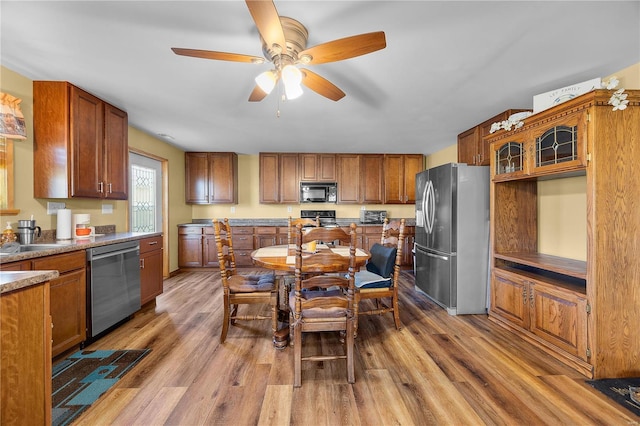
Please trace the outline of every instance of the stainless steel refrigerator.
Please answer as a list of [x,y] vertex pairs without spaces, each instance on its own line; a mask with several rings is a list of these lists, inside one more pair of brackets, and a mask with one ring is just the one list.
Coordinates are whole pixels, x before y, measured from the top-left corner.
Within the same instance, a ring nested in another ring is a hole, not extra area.
[[445,309],[452,315],[463,314],[479,314],[487,312],[489,233],[489,166],[470,166],[458,163],[450,163],[426,170],[416,175],[415,277],[416,287]]

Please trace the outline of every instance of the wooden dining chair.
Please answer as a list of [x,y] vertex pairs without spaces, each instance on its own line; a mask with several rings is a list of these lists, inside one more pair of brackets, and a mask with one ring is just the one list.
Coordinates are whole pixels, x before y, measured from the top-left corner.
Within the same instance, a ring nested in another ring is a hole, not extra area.
[[[277,305],[278,301],[275,277],[273,273],[257,275],[242,275],[237,273],[235,257],[232,240],[232,232],[227,217],[223,222],[213,219],[214,229],[218,255],[221,279],[223,287],[223,325],[219,343],[224,343],[230,324],[234,325],[237,320],[271,320],[273,333],[276,333],[278,314]],[[238,307],[242,304],[270,304],[271,315],[238,315]]]
[[302,226],[320,227],[320,221],[317,215],[315,219],[307,218],[298,218],[294,219],[289,215],[288,222],[288,244],[294,244],[293,238],[295,231],[296,226],[299,224]]
[[[396,329],[401,330],[402,326],[399,315],[398,292],[398,283],[402,261],[405,233],[405,218],[398,221],[385,220],[380,244],[376,243],[370,249],[371,256],[366,265],[365,270],[355,272],[355,314],[357,319],[361,315],[380,315],[392,312]],[[360,311],[360,302],[366,299],[375,300],[375,308]],[[355,330],[357,335],[358,324],[356,319]],[[383,299],[388,299],[389,303],[385,304]]]
[[[350,384],[355,382],[354,363],[354,348],[355,318],[353,309],[354,299],[354,277],[356,261],[356,224],[351,224],[349,234],[339,228],[311,228],[309,232],[303,233],[301,224],[296,227],[295,286],[289,297],[291,316],[291,322],[293,326],[294,368],[294,387],[301,387],[302,361],[309,361],[313,362],[346,359],[347,380]],[[315,354],[303,356],[302,333],[320,332],[335,331],[344,333],[345,351]],[[303,253],[303,244],[313,240],[330,241],[338,241],[349,245],[349,256],[343,256],[326,249],[311,253]],[[340,272],[340,274],[326,274]]]

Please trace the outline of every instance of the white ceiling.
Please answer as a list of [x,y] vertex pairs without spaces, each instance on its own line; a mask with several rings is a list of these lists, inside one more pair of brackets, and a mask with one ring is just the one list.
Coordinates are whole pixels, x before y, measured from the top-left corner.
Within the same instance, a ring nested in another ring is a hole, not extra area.
[[1,1],[1,64],[33,80],[66,80],[129,112],[129,124],[152,135],[168,134],[167,142],[190,151],[232,151],[247,155],[262,151],[432,153],[455,143],[457,134],[508,108],[531,108],[533,95],[612,73],[640,62],[640,1],[510,1],[275,1],[279,14],[299,20],[309,31],[308,47],[356,34],[382,30],[386,33],[387,49],[349,60],[308,67],[340,87],[347,96],[335,103],[307,89],[300,99],[279,103],[275,92],[258,104],[247,101],[257,75],[270,66],[200,59],[174,55],[171,46],[263,56],[259,36],[244,1]]

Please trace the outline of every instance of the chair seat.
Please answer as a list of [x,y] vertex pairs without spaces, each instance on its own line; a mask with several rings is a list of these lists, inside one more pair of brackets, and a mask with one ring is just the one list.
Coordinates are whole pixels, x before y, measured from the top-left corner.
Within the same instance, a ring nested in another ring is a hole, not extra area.
[[367,270],[363,270],[355,273],[355,287],[364,289],[369,288],[386,288],[391,286],[392,282],[391,277],[385,278],[379,275],[374,273]]
[[275,290],[275,278],[273,274],[267,275],[246,276],[242,275],[233,275],[227,279],[230,292],[235,293],[240,293],[263,292]]
[[[300,315],[304,318],[320,318],[318,317],[327,318],[327,317],[334,318],[343,317],[347,315],[347,309],[345,308],[333,306],[328,308],[317,307],[304,309],[304,307]],[[308,300],[319,297],[327,297],[343,299],[346,305],[347,298],[341,290],[323,290],[311,291],[307,290],[301,292],[301,296],[306,300]],[[295,312],[295,290],[292,290],[289,294],[289,305],[291,312]]]

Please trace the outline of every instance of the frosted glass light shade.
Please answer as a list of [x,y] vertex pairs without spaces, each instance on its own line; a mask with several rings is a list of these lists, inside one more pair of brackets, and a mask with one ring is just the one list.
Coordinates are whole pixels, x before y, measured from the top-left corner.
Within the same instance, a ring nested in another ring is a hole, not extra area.
[[297,67],[290,65],[288,65],[283,68],[281,73],[283,82],[285,87],[285,92],[287,99],[294,99],[302,95],[303,91],[301,87],[302,75],[301,71]]
[[267,94],[271,93],[271,92],[275,86],[276,82],[276,77],[273,71],[267,71],[262,73],[255,78],[256,83],[260,88],[264,92]]

